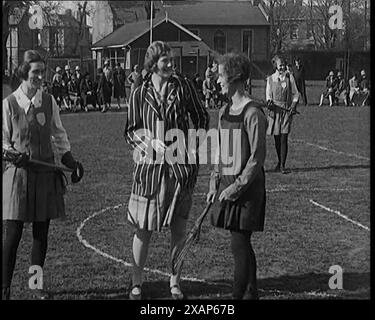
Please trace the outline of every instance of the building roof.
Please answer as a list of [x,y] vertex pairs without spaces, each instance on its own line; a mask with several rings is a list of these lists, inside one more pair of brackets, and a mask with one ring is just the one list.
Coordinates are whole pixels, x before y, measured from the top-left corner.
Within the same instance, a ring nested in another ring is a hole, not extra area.
[[[150,20],[140,21],[141,22],[130,23],[126,24],[92,45],[92,50],[111,47],[112,48],[123,47],[131,43],[149,31],[150,25]],[[188,30],[178,23],[171,19],[161,16],[159,16],[153,20],[153,29],[159,25],[164,22],[170,22],[178,28],[188,34],[197,41],[202,41],[202,39],[193,33]]]
[[[269,25],[269,23],[259,7],[251,5],[251,3],[247,1],[239,1],[235,2],[231,1],[208,1],[204,2],[196,2],[191,4],[187,4],[171,6],[165,6],[164,9],[168,12],[168,17],[184,25],[250,25],[254,26]],[[161,14],[165,14],[162,11]]]
[[113,15],[114,21],[113,20],[115,26],[121,26],[127,23],[132,23],[137,21],[146,19],[146,13],[143,7],[143,2],[137,1],[107,1],[112,11]]

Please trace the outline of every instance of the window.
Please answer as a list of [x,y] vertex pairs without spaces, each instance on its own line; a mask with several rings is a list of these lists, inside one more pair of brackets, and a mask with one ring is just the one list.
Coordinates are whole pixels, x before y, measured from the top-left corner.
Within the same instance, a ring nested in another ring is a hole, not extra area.
[[253,31],[251,30],[242,30],[242,51],[245,55],[251,59],[251,55],[253,51]]
[[297,40],[298,38],[298,25],[296,24],[292,24],[290,28],[290,39],[293,40]]
[[226,37],[225,33],[221,30],[217,30],[214,35],[214,50],[220,53],[220,54],[224,54],[226,51]]

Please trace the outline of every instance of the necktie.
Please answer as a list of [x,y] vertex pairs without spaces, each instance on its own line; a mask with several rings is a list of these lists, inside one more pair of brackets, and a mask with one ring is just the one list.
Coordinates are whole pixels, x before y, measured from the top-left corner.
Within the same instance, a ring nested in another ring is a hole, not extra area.
[[31,123],[35,121],[35,108],[33,104],[34,103],[31,103],[26,115],[26,117],[29,123]]

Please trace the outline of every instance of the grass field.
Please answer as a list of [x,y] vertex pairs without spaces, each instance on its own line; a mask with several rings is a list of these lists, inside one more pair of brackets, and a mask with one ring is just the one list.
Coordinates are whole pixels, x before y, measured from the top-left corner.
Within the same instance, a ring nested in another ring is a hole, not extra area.
[[[287,175],[270,172],[275,163],[276,155],[272,139],[267,137],[266,179],[267,199],[265,232],[254,234],[253,243],[257,257],[260,299],[370,299],[370,231],[370,193],[370,108],[312,107],[299,107],[300,115],[294,118],[287,165],[293,172]],[[44,283],[57,299],[128,299],[131,275],[130,271],[132,230],[126,221],[126,205],[131,189],[133,164],[131,151],[123,138],[124,112],[103,114],[93,112],[86,114],[63,114],[62,121],[69,134],[74,154],[84,165],[86,173],[82,183],[68,187],[66,198],[67,221],[52,222],[46,265],[44,272]],[[233,266],[228,232],[212,228],[208,217],[204,223],[200,242],[194,246],[184,267],[182,286],[189,299],[230,299]],[[168,255],[169,231],[154,234],[145,274],[144,294],[146,299],[169,299],[168,281],[169,265]],[[32,295],[28,287],[28,272],[31,243],[31,228],[27,225],[20,245],[11,296],[15,299],[31,299]],[[204,164],[201,168],[189,221],[189,227],[203,208],[211,166]],[[343,269],[343,290],[330,290],[328,284],[330,276],[329,267],[339,264]],[[308,93],[316,103],[321,90],[310,86]],[[217,125],[217,111],[210,111],[211,126]],[[256,96],[263,96],[262,87],[258,85],[253,92]]]

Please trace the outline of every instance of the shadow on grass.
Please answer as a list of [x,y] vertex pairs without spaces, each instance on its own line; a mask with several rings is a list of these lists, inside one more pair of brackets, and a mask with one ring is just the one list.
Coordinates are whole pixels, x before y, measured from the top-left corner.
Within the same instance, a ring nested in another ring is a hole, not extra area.
[[[326,292],[330,290],[328,284],[332,274],[310,273],[297,275],[285,275],[274,278],[259,279],[258,284],[259,288],[266,293],[278,290],[285,293],[290,293],[294,294],[308,292]],[[344,270],[343,275],[343,289],[347,291],[355,291],[363,289],[370,288],[370,273],[346,273]]]
[[[319,293],[323,295],[314,297],[318,299],[324,298],[324,292],[331,298],[328,293],[333,291],[329,289],[328,283],[332,274],[310,273],[298,275],[284,275],[279,277],[259,279],[258,284],[260,298],[276,298],[282,296],[282,299],[286,298],[295,299],[312,299],[310,294]],[[181,286],[187,299],[197,299],[201,300],[208,299],[216,300],[231,299],[232,285],[232,279],[227,279],[223,280],[211,281],[209,283],[199,282],[182,281]],[[107,289],[98,288],[86,290],[67,290],[52,292],[56,300],[65,296],[68,299],[103,300],[127,300],[130,288],[125,288]],[[335,292],[344,293],[339,296],[334,296],[334,298],[343,298],[347,297],[368,299],[370,286],[370,273],[343,273],[343,291],[337,290]],[[142,287],[143,295],[143,300],[161,300],[170,299],[169,283],[166,279],[165,281],[157,281],[145,282]]]
[[[289,173],[300,172],[312,172],[316,171],[333,170],[338,170],[357,169],[369,169],[371,165],[360,164],[362,165],[333,165],[321,167],[314,167],[294,168],[290,168],[291,172]],[[268,169],[264,171],[267,173],[276,173],[281,174],[278,172],[276,172],[272,169]]]

